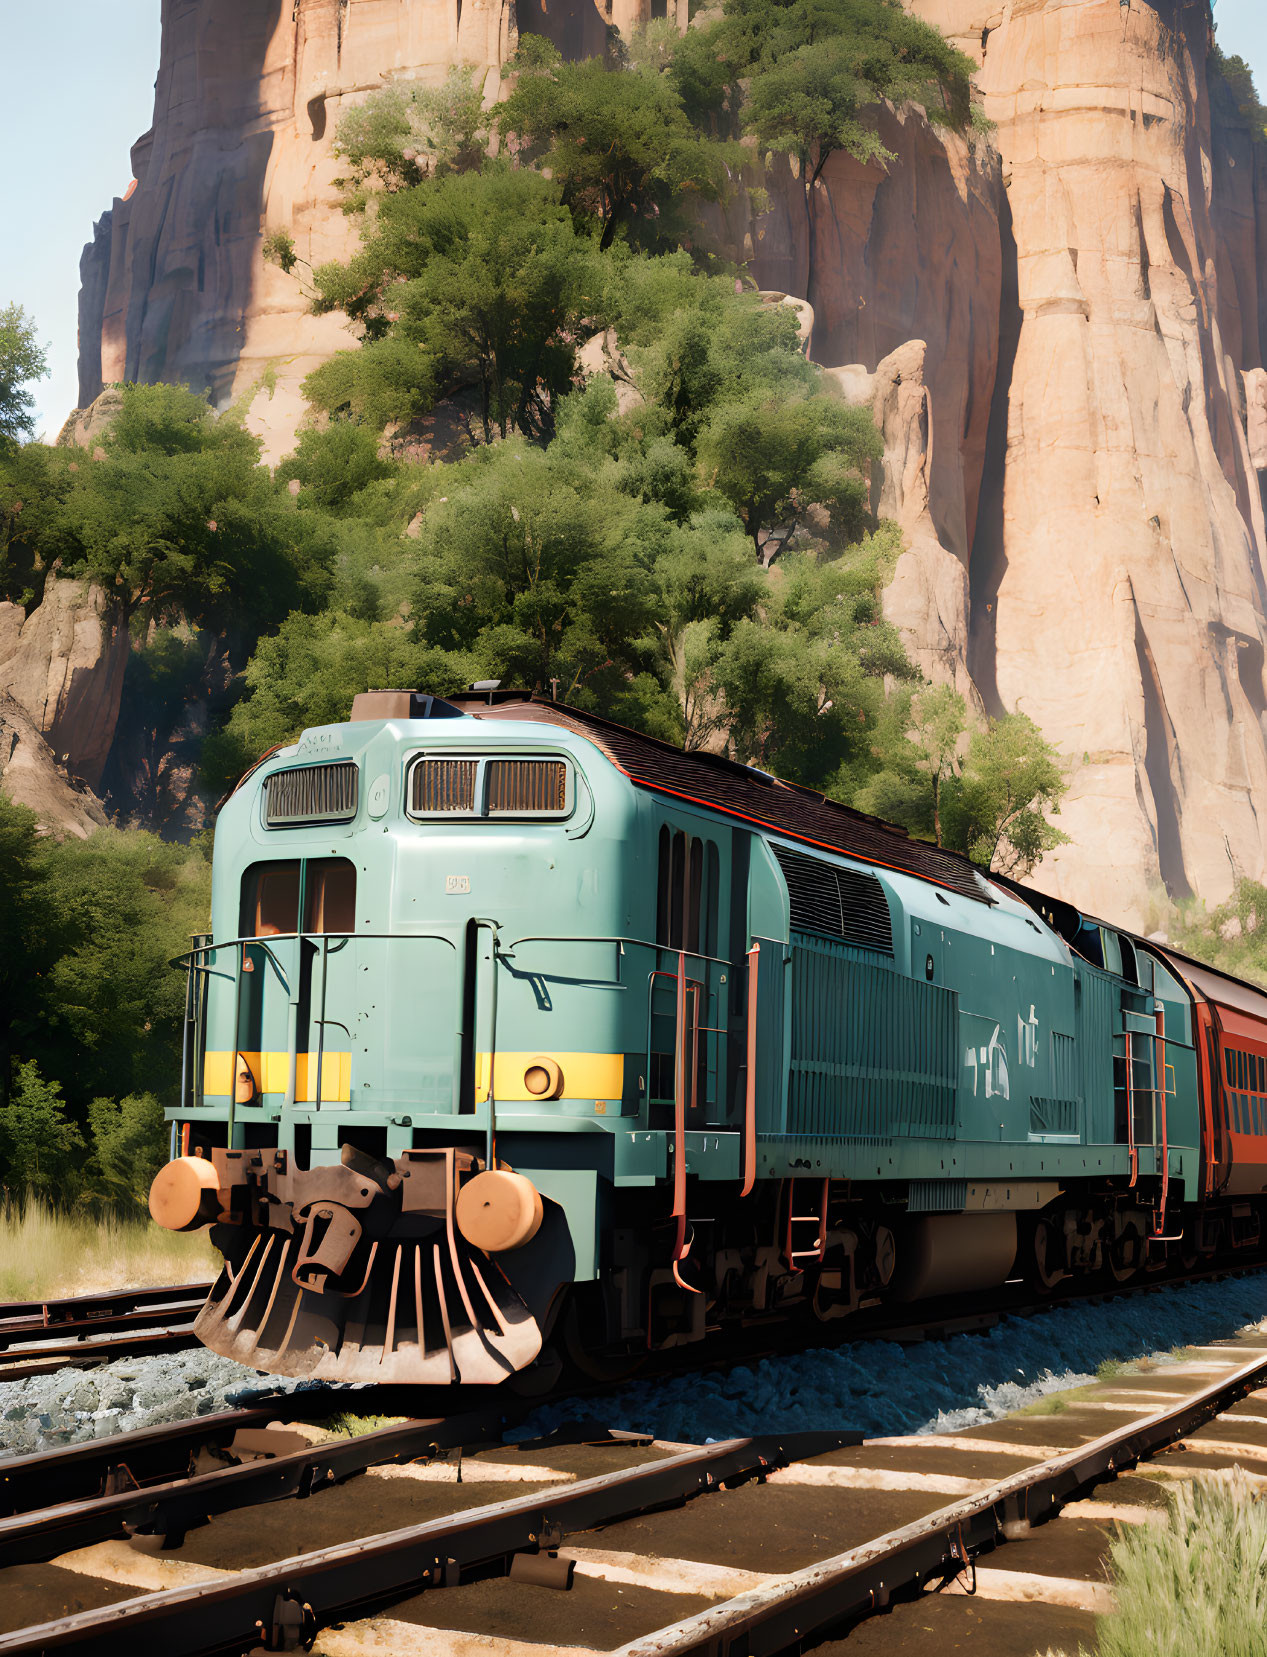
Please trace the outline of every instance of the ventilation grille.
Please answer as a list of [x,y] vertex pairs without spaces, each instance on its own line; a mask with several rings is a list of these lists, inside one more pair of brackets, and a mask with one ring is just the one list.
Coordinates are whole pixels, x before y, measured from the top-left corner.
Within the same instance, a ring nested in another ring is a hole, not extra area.
[[431,759],[418,761],[412,772],[411,810],[423,814],[457,814],[474,812],[477,761],[472,759]]
[[356,815],[358,800],[358,768],[354,762],[341,762],[290,769],[272,774],[265,781],[265,821],[270,827],[304,823],[349,821]]
[[487,768],[487,807],[489,814],[563,814],[567,807],[567,768],[562,760],[511,759],[489,761]]
[[891,916],[882,886],[875,876],[846,868],[841,868],[776,845],[773,849],[788,886],[792,929],[830,934],[856,946],[893,955]]

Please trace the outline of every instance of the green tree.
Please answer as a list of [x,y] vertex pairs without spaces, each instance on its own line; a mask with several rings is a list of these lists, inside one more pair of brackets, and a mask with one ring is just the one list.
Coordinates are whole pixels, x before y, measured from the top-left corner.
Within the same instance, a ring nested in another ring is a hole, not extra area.
[[169,1138],[161,1101],[149,1093],[117,1099],[102,1097],[91,1100],[87,1110],[93,1159],[105,1192],[118,1202],[146,1205],[151,1181],[168,1157]]
[[1067,842],[1069,838],[1047,821],[1046,812],[1056,812],[1068,785],[1055,751],[1028,716],[1012,713],[973,732],[962,768],[944,787],[945,844],[962,851],[984,867],[1018,878],[1029,873],[1047,851]]
[[216,418],[204,399],[179,386],[126,386],[119,415],[92,451],[29,445],[7,461],[0,457],[1,583],[8,592],[37,596],[50,568],[98,583],[111,599],[120,624],[191,621],[221,630],[240,625],[249,636],[298,605],[315,603],[327,586],[332,547],[320,521],[299,514],[289,496],[275,491],[266,468],[259,465],[260,443],[229,415]]
[[768,567],[787,543],[798,519],[811,504],[826,506],[834,526],[845,540],[856,539],[867,520],[869,488],[861,473],[883,454],[879,435],[869,414],[825,394],[797,400],[751,398],[723,405],[712,414],[699,439],[699,465],[708,479],[741,515],[763,564]]
[[[557,183],[498,161],[477,173],[454,174],[385,198],[366,231],[362,249],[347,266],[326,265],[316,273],[318,312],[342,310],[365,328],[369,341],[393,346],[388,362],[398,392],[412,383],[415,395],[397,401],[398,417],[425,412],[437,396],[475,387],[477,432],[486,441],[514,430],[548,438],[553,429],[557,399],[572,385],[577,335],[601,293],[602,281],[590,240],[576,230]],[[305,382],[309,397],[332,412],[359,402],[367,415],[376,407],[364,384],[356,385],[358,364],[327,366]],[[421,365],[412,380],[402,369],[402,358],[412,349]],[[337,402],[331,389],[341,373],[351,377]]]
[[594,698],[613,693],[629,669],[634,642],[646,629],[653,592],[648,567],[665,531],[666,513],[622,496],[609,475],[599,479],[564,455],[509,443],[476,454],[453,471],[446,499],[435,501],[424,513],[419,540],[420,574],[414,603],[415,629],[425,643],[481,661],[487,671],[546,692],[555,680],[560,698],[594,705]]
[[484,107],[484,73],[468,63],[453,66],[439,86],[393,82],[351,109],[340,119],[333,154],[347,165],[347,174],[335,182],[343,193],[345,212],[362,211],[372,193],[414,187],[428,177],[440,177],[450,172],[479,168],[490,136],[489,116]]
[[600,247],[606,250],[621,233],[637,245],[653,248],[676,245],[695,220],[699,204],[723,200],[732,189],[728,163],[741,164],[739,153],[701,135],[689,121],[673,81],[652,67],[609,68],[600,58],[567,64],[542,36],[528,36],[504,72],[516,77],[514,89],[496,111],[497,127],[523,155],[532,157],[561,184],[563,200],[574,212],[601,225]]
[[964,698],[949,685],[937,685],[894,698],[877,730],[876,755],[881,767],[863,789],[856,803],[864,810],[941,845],[945,843],[943,809],[948,786],[953,788],[967,744],[968,712]]
[[203,770],[211,787],[223,793],[265,752],[297,738],[305,728],[346,720],[355,694],[370,688],[405,685],[425,687],[439,693],[461,689],[480,673],[477,664],[420,646],[403,627],[329,612],[319,615],[293,614],[272,637],[262,639],[244,674],[244,692],[222,729],[209,737],[203,748]]
[[20,305],[10,304],[0,309],[0,447],[13,445],[34,431],[33,412],[35,400],[26,388],[29,383],[44,378],[49,373],[46,351],[39,345],[34,322]]
[[[867,162],[891,160],[863,112],[881,102],[921,101],[932,119],[947,121],[962,129],[970,119],[969,84],[974,65],[935,29],[907,13],[898,0],[726,0],[723,17],[685,50],[682,75],[691,77],[696,104],[717,114],[725,99],[739,108],[741,123],[765,153],[782,152],[792,157],[804,198],[807,233],[806,296],[814,302],[817,237],[815,191],[830,156],[840,150]],[[703,77],[702,61],[711,49],[719,69]],[[742,85],[746,92],[740,105],[729,89]]]
[[45,846],[35,814],[0,794],[0,1027],[0,1108],[8,1102],[15,1060],[37,1028],[46,997],[45,983],[60,946],[58,918],[50,913],[43,892]]
[[34,1061],[19,1064],[9,1101],[0,1111],[0,1179],[9,1195],[20,1200],[30,1193],[49,1198],[60,1198],[81,1182],[81,1158],[85,1147],[83,1135],[68,1115],[58,1084],[44,1079]]
[[381,454],[378,435],[368,424],[336,419],[323,428],[302,430],[294,451],[278,466],[275,476],[278,483],[287,486],[294,482],[305,503],[336,516],[349,515],[356,507],[358,497],[375,484],[391,481],[399,474],[399,467]]
[[191,934],[206,930],[209,917],[210,867],[198,851],[167,843],[141,831],[99,830],[86,841],[69,840],[46,848],[40,900],[60,935],[59,951],[43,980],[39,1023],[25,1040],[24,1051],[80,1111],[92,1097],[151,1091],[168,1095],[177,1075],[184,1008],[184,979],[168,964],[188,948]]

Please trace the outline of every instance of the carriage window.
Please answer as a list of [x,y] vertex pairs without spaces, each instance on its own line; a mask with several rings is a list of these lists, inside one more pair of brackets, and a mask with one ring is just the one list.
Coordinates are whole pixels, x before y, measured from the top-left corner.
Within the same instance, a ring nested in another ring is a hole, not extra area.
[[664,947],[712,955],[716,954],[720,878],[718,850],[714,844],[664,826],[660,829],[657,892],[657,943]]
[[239,935],[246,937],[264,937],[295,934],[299,928],[300,894],[303,890],[303,931],[310,933],[342,933],[355,931],[356,866],[348,859],[332,858],[259,863],[248,869],[243,877]]

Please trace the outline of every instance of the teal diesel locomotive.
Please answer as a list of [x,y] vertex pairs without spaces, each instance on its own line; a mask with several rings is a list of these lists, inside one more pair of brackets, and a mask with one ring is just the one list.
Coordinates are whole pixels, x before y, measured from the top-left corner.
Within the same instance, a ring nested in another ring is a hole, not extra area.
[[1267,1176],[1267,995],[805,790],[710,753],[688,753],[552,701],[493,689],[447,699],[395,690],[357,696],[350,722],[313,729],[258,763],[219,812],[210,932],[188,954],[186,1041],[171,1153],[150,1194],[154,1218],[178,1230],[207,1225],[226,1262],[196,1325],[206,1345],[265,1371],[338,1380],[499,1384],[566,1351],[597,1374],[733,1323],[846,1320],[864,1306],[985,1292],[1020,1276],[1045,1289],[1070,1276],[1111,1282],[1260,1246]]

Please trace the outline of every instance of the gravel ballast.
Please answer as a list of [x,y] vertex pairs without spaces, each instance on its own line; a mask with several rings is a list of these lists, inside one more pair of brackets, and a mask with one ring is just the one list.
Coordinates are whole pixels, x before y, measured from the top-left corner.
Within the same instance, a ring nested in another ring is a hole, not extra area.
[[[1101,1304],[1071,1303],[1039,1315],[1006,1319],[988,1332],[910,1345],[874,1340],[768,1359],[722,1372],[626,1385],[600,1401],[544,1405],[514,1436],[537,1436],[585,1413],[599,1415],[607,1425],[689,1443],[776,1430],[855,1429],[872,1436],[936,1432],[983,1424],[1058,1392],[1087,1383],[1101,1363],[1150,1357],[1160,1365],[1173,1361],[1172,1349],[1221,1338],[1267,1322],[1267,1271],[1252,1276],[1170,1287]],[[262,1374],[198,1347],[181,1353],[119,1360],[88,1371],[70,1369],[0,1384],[0,1458],[207,1414],[312,1384]],[[332,1409],[354,1407],[356,1388],[328,1387]]]

